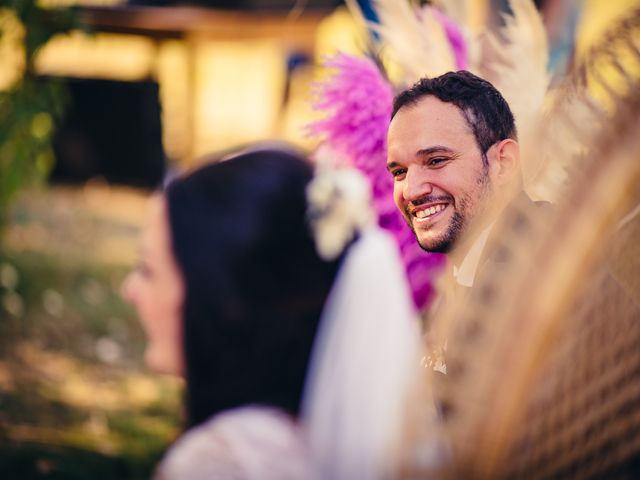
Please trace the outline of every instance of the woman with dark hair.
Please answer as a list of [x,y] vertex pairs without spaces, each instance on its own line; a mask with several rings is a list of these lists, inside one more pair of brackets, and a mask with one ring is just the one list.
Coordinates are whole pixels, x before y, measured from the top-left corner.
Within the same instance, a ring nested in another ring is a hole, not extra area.
[[[351,348],[346,356],[330,345],[334,335],[345,336],[331,327],[324,311],[342,259],[358,235],[356,225],[345,215],[325,226],[332,210],[341,211],[333,200],[349,195],[332,195],[331,182],[316,186],[315,205],[312,190],[313,168],[304,157],[285,149],[266,148],[243,152],[232,158],[207,165],[170,183],[164,194],[153,199],[143,234],[140,266],[127,278],[123,294],[136,307],[150,342],[144,358],[155,369],[186,378],[186,407],[189,430],[174,444],[157,470],[157,478],[247,478],[274,479],[326,477],[338,478],[319,464],[334,461],[312,445],[326,442],[327,434],[313,435],[313,425],[326,425],[345,403],[323,377],[333,383],[335,367],[349,371]],[[341,225],[339,247],[335,248],[334,234],[329,235],[331,255],[323,255],[322,238],[327,239],[326,231],[336,231],[336,225]],[[330,309],[335,320],[345,315],[344,301],[338,299]],[[325,331],[319,346],[316,336],[321,317]],[[358,208],[357,215],[366,219],[366,208]],[[315,232],[309,227],[310,215],[314,216]],[[313,349],[313,376],[308,374]],[[306,412],[301,416],[303,392]],[[395,305],[411,302],[403,297]],[[349,323],[339,320],[339,329]],[[327,437],[340,433],[336,428]],[[407,316],[402,311],[389,313]]]

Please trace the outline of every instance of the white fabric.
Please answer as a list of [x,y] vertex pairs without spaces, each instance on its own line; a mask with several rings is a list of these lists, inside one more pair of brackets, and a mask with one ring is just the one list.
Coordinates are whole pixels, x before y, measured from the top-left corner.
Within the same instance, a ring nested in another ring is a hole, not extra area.
[[395,242],[389,235],[376,227],[361,233],[361,238],[350,248],[324,310],[312,357],[306,385],[302,417],[308,432],[312,456],[321,478],[336,480],[362,480],[384,478],[395,470],[395,453],[403,423],[409,387],[419,374],[420,351],[419,330],[405,275]]
[[223,412],[213,417],[208,421],[189,430],[174,443],[158,466],[154,480],[288,480],[314,479],[309,454],[300,427],[289,415],[275,408],[260,406],[248,406]]

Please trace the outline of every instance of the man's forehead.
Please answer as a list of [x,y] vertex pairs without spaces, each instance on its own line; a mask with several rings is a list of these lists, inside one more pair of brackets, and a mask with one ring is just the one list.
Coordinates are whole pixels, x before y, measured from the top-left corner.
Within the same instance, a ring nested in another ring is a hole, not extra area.
[[404,106],[396,114],[390,124],[388,134],[389,150],[416,150],[428,148],[432,145],[446,145],[453,149],[459,144],[463,144],[469,141],[475,142],[475,137],[462,112],[455,104],[443,102],[432,96],[422,97],[418,102]]
[[445,102],[433,96],[429,95],[421,98],[417,101],[406,105],[400,108],[390,123],[391,129],[396,124],[413,124],[417,118],[421,119],[423,124],[434,126],[446,126],[451,123],[458,123],[462,126],[468,126],[463,113],[455,104],[449,102]]

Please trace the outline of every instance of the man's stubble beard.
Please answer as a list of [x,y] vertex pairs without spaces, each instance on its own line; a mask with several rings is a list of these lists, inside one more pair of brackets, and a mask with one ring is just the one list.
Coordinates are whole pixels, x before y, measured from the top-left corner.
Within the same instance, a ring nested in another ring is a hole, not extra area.
[[472,203],[470,195],[464,195],[455,207],[452,217],[443,236],[439,239],[435,240],[433,245],[429,246],[424,244],[420,239],[409,216],[405,218],[415,236],[418,243],[423,250],[433,253],[450,253],[453,248],[457,246],[461,236],[465,235],[469,224],[480,215],[484,214],[492,197],[492,187],[490,178],[488,174],[488,168],[485,167],[476,182],[479,187],[479,193],[474,211],[469,212],[469,205]]

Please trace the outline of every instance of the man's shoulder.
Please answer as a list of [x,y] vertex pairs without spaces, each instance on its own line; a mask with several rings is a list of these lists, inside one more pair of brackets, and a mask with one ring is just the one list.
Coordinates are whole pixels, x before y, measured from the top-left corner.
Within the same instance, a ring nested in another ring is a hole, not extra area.
[[554,206],[551,202],[540,200],[532,200],[523,190],[509,203],[495,223],[483,254],[479,269],[479,273],[486,273],[487,268],[492,266],[496,267],[506,263],[510,259],[509,250],[509,245],[505,244],[505,232],[512,231],[527,231],[532,229],[532,223],[546,215],[550,215],[554,211]]

